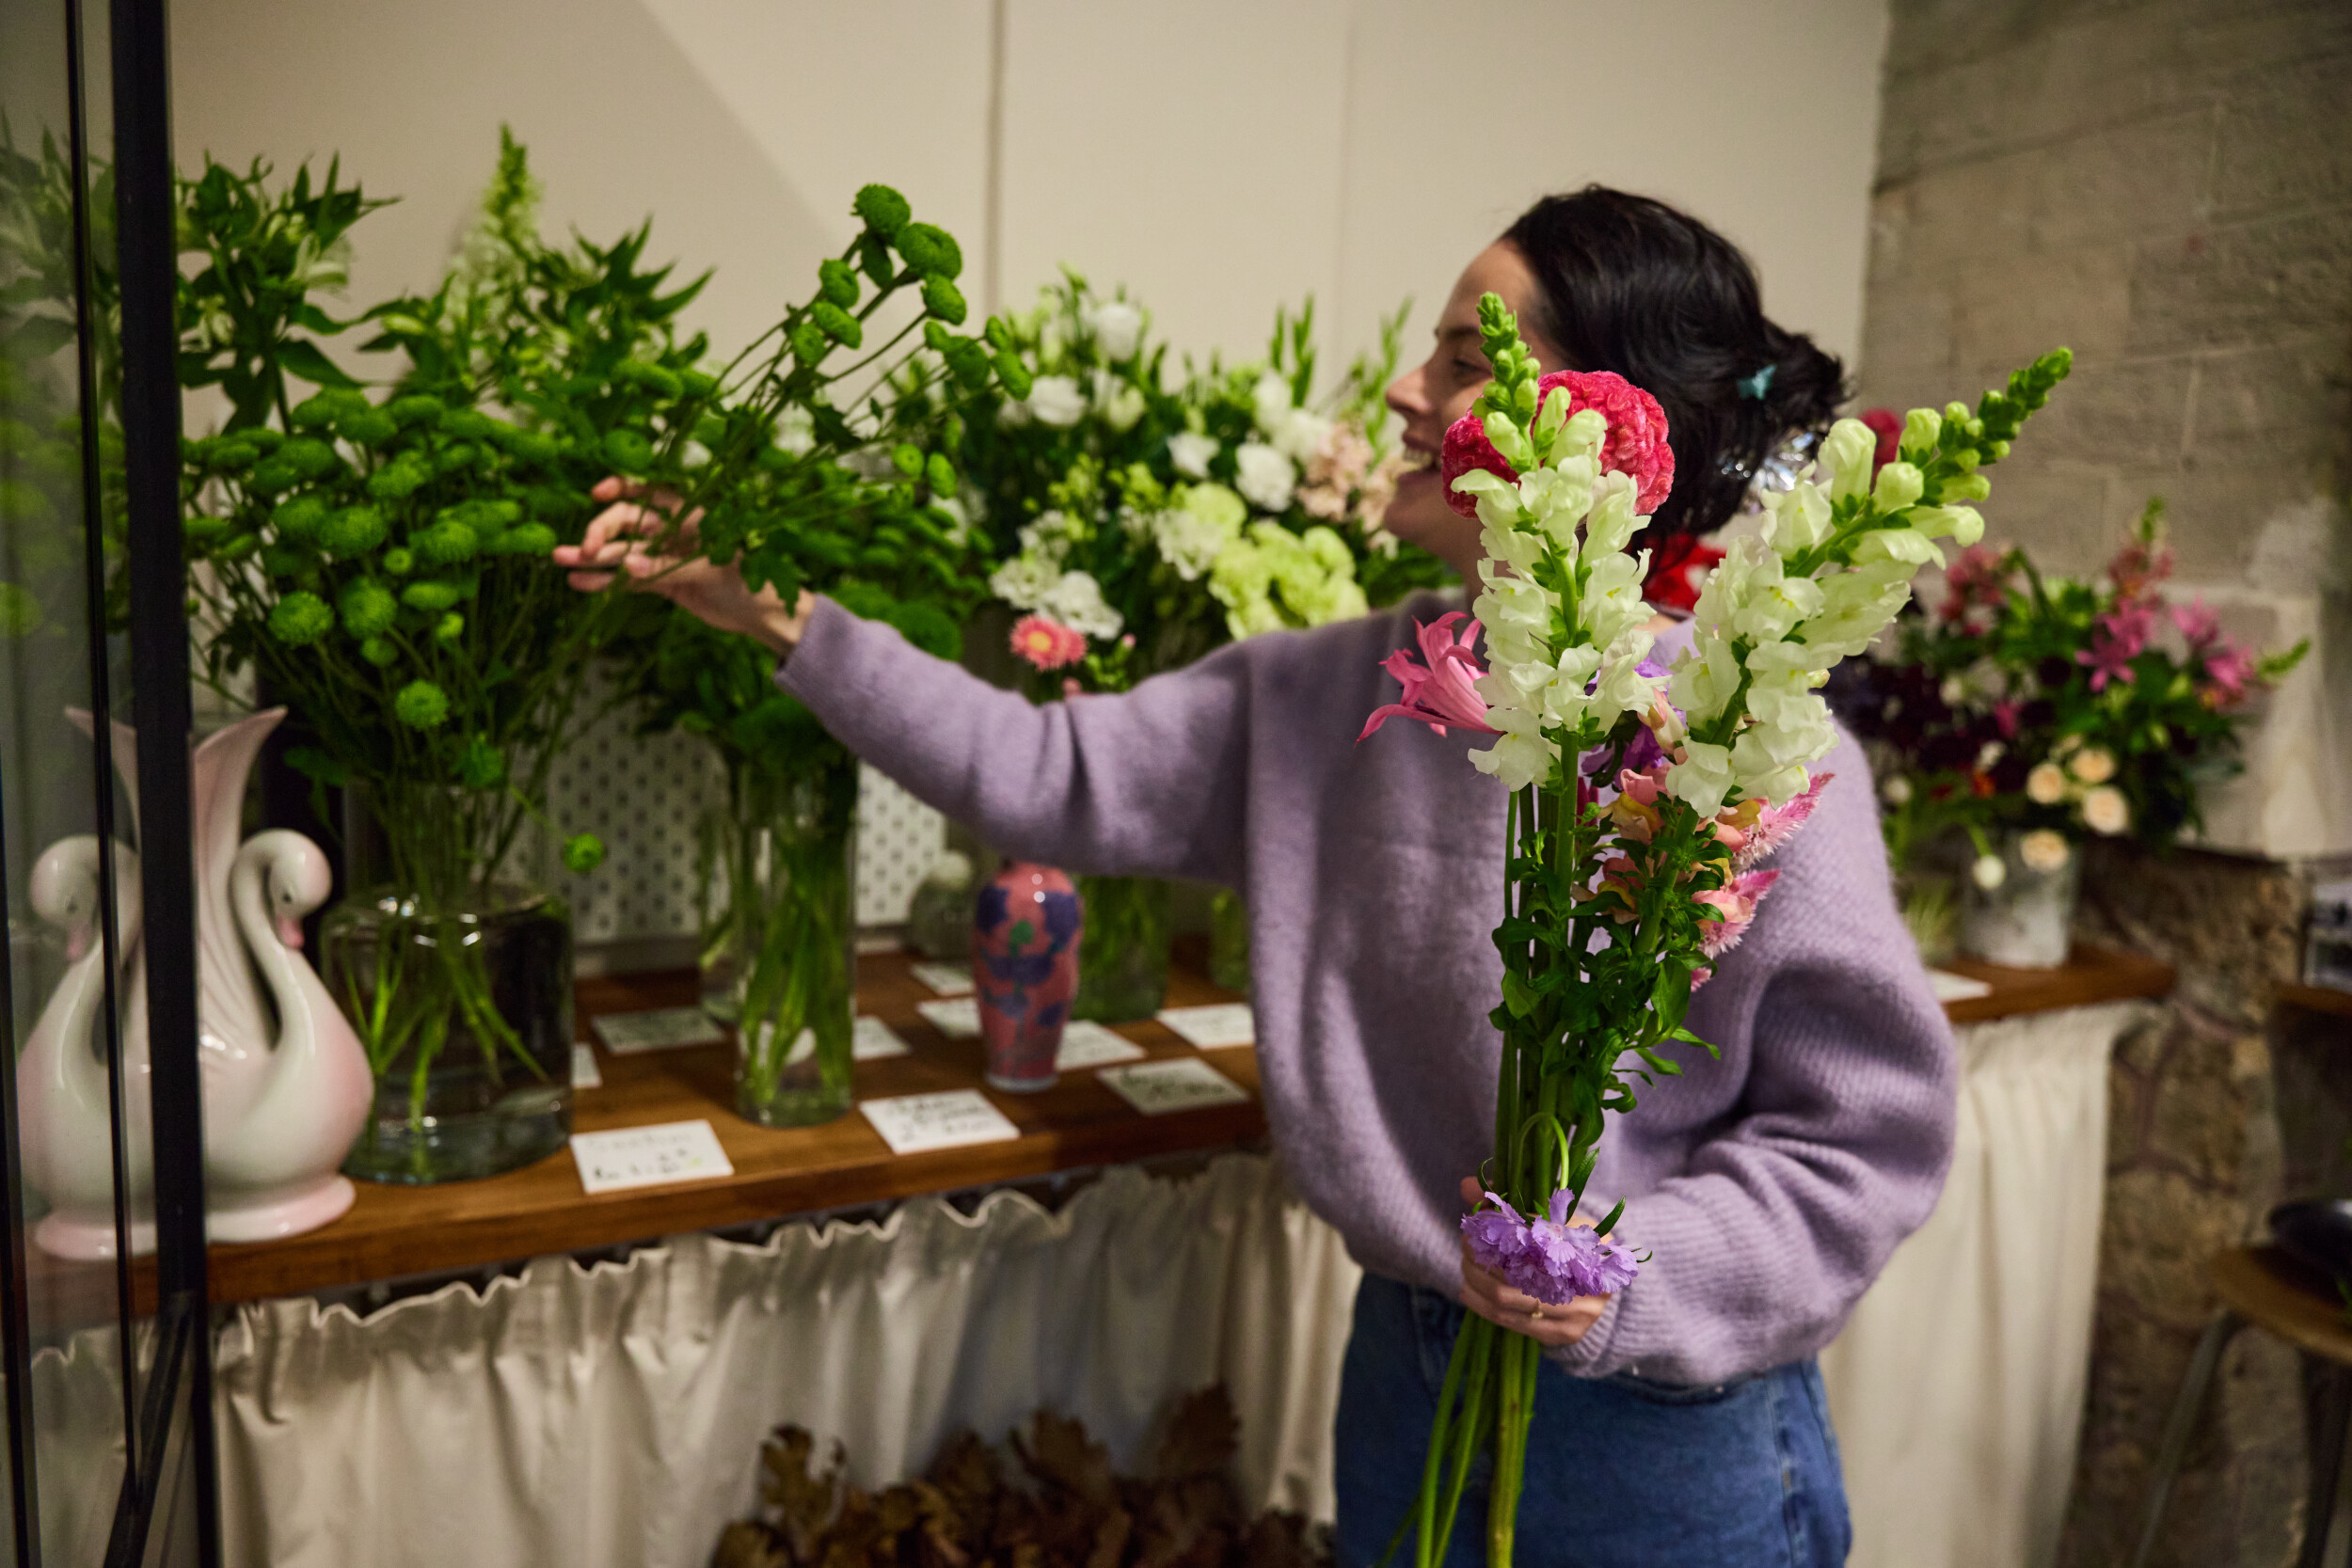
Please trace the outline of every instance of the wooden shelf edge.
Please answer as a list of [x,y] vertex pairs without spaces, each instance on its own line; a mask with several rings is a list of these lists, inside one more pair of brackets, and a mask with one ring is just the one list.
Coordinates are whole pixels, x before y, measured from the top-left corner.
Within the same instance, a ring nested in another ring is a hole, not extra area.
[[2282,982],[2276,987],[2275,997],[2278,1004],[2306,1011],[2352,1017],[2352,991],[2297,982]]
[[2173,990],[2177,974],[2171,965],[2149,957],[2087,943],[2076,943],[2064,966],[2049,970],[2009,969],[1964,958],[1949,959],[1940,967],[1992,985],[1991,995],[1946,1003],[1947,1017],[1955,1024],[1986,1022],[2020,1015],[2136,999],[2160,999]]

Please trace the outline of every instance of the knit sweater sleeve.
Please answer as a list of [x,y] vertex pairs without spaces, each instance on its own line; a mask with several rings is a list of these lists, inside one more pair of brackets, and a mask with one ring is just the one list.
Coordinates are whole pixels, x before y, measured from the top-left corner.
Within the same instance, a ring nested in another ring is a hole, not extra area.
[[914,648],[885,625],[858,618],[821,598],[802,640],[777,673],[780,688],[806,705],[843,743],[925,801],[1014,855],[1091,873],[1172,876],[1231,883],[1239,878],[1247,747],[1248,658],[1239,643],[1118,695],[1084,695],[1040,706]]
[[1813,819],[1773,860],[1783,873],[1742,944],[1693,1003],[1692,1028],[1726,1051],[1720,1067],[1693,1049],[1682,1057],[1691,1076],[1736,1069],[1740,1043],[1748,1059],[1744,1092],[1724,1125],[1699,1132],[1686,1168],[1629,1203],[1618,1231],[1649,1259],[1583,1338],[1558,1354],[1569,1370],[1592,1377],[1625,1370],[1672,1384],[1704,1384],[1809,1355],[1831,1339],[1899,1241],[1923,1223],[1935,1203],[1952,1153],[1957,1116],[1957,1046],[1894,905],[1866,761],[1849,739],[1824,764],[1836,774]]

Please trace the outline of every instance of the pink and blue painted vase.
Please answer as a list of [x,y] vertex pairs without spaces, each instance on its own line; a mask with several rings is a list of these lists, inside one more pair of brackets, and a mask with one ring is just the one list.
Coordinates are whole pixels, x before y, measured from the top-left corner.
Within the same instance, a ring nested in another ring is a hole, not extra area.
[[1057,868],[1012,861],[981,885],[977,898],[972,946],[972,968],[990,1085],[1010,1092],[1035,1092],[1057,1082],[1057,1057],[1077,980],[1083,921],[1080,898],[1071,879]]

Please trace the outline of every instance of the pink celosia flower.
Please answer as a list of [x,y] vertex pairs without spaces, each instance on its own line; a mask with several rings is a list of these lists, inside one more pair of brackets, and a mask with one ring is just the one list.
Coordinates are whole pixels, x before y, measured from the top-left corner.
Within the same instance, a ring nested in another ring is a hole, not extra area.
[[1693,895],[1694,901],[1719,911],[1721,920],[1702,922],[1702,948],[1706,957],[1714,959],[1736,946],[1754,919],[1758,905],[1781,874],[1777,869],[1739,872],[1724,888]]
[[[1647,516],[1668,497],[1674,479],[1674,460],[1663,410],[1653,396],[1613,372],[1562,371],[1543,375],[1538,382],[1538,406],[1555,391],[1565,390],[1570,401],[1570,415],[1589,407],[1598,410],[1609,423],[1599,458],[1602,470],[1627,474],[1637,482],[1636,511]],[[1465,518],[1476,516],[1475,498],[1454,490],[1453,483],[1464,473],[1482,468],[1515,483],[1518,473],[1487,440],[1479,416],[1472,410],[1448,429],[1442,447],[1441,467],[1448,504]]]
[[1422,721],[1441,736],[1450,726],[1489,735],[1502,733],[1486,721],[1486,705],[1473,685],[1485,673],[1470,648],[1480,629],[1477,621],[1470,619],[1457,640],[1450,630],[1454,623],[1467,619],[1462,611],[1452,611],[1430,623],[1420,623],[1417,637],[1425,665],[1416,664],[1406,650],[1395,650],[1381,663],[1404,689],[1399,702],[1375,709],[1359,736],[1359,742],[1375,733],[1391,717]]
[[1876,446],[1873,458],[1873,474],[1899,455],[1899,441],[1904,422],[1901,416],[1887,407],[1874,407],[1862,412],[1857,418],[1876,436]]
[[1010,633],[1010,650],[1042,673],[1078,662],[1086,654],[1086,641],[1082,633],[1035,613],[1018,620]]
[[1743,844],[1735,847],[1735,870],[1744,872],[1787,842],[1806,821],[1818,806],[1822,791],[1836,775],[1825,772],[1812,779],[1806,790],[1781,806],[1763,805]]

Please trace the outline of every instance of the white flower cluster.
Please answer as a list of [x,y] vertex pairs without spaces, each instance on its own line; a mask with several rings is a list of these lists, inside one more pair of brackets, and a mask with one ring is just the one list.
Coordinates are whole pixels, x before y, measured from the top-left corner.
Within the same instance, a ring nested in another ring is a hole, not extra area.
[[1590,408],[1565,420],[1567,397],[1547,399],[1534,428],[1534,444],[1500,414],[1486,419],[1488,437],[1520,473],[1516,484],[1480,469],[1456,479],[1454,489],[1476,496],[1486,554],[1473,611],[1486,629],[1490,668],[1477,685],[1500,737],[1490,749],[1470,753],[1473,765],[1513,789],[1554,778],[1564,757],[1562,741],[1606,731],[1623,713],[1649,711],[1662,681],[1639,670],[1654,641],[1645,626],[1652,614],[1641,596],[1649,553],[1629,554],[1627,546],[1648,519],[1634,513],[1636,487],[1629,476],[1600,472],[1597,456],[1608,431],[1604,416]]
[[[1699,594],[1692,648],[1675,667],[1670,697],[1693,733],[1715,726],[1733,703],[1743,703],[1746,719],[1728,744],[1690,738],[1667,785],[1675,795],[1711,816],[1732,791],[1781,803],[1807,787],[1806,766],[1825,755],[1836,740],[1827,706],[1817,691],[1836,661],[1861,653],[1905,604],[1916,570],[1945,561],[1934,540],[1949,535],[1965,546],[1981,538],[1983,519],[1967,506],[1920,506],[1921,472],[1911,461],[1891,461],[1870,478],[1876,436],[1857,420],[1834,424],[1811,473],[1766,499],[1768,516],[1758,534],[1735,541]],[[1933,449],[1941,420],[1932,411],[1914,410],[1906,423],[1902,448],[1915,454]],[[1872,525],[1852,536],[1847,561],[1824,560],[1822,549],[1841,524],[1860,516]]]
[[1119,636],[1123,626],[1123,616],[1106,602],[1099,582],[1090,573],[1063,565],[1070,547],[1076,538],[1076,525],[1064,513],[1050,510],[1021,531],[1022,550],[997,567],[989,579],[993,594],[1016,609],[1038,612],[1093,640],[1111,640]]
[[2114,753],[2105,747],[2084,745],[2079,736],[2070,736],[2058,743],[2052,759],[2037,764],[2027,774],[2024,789],[2030,800],[2042,805],[2073,804],[2085,826],[2103,835],[2112,836],[2127,830],[2131,824],[2130,803],[2111,782],[2119,768]]

